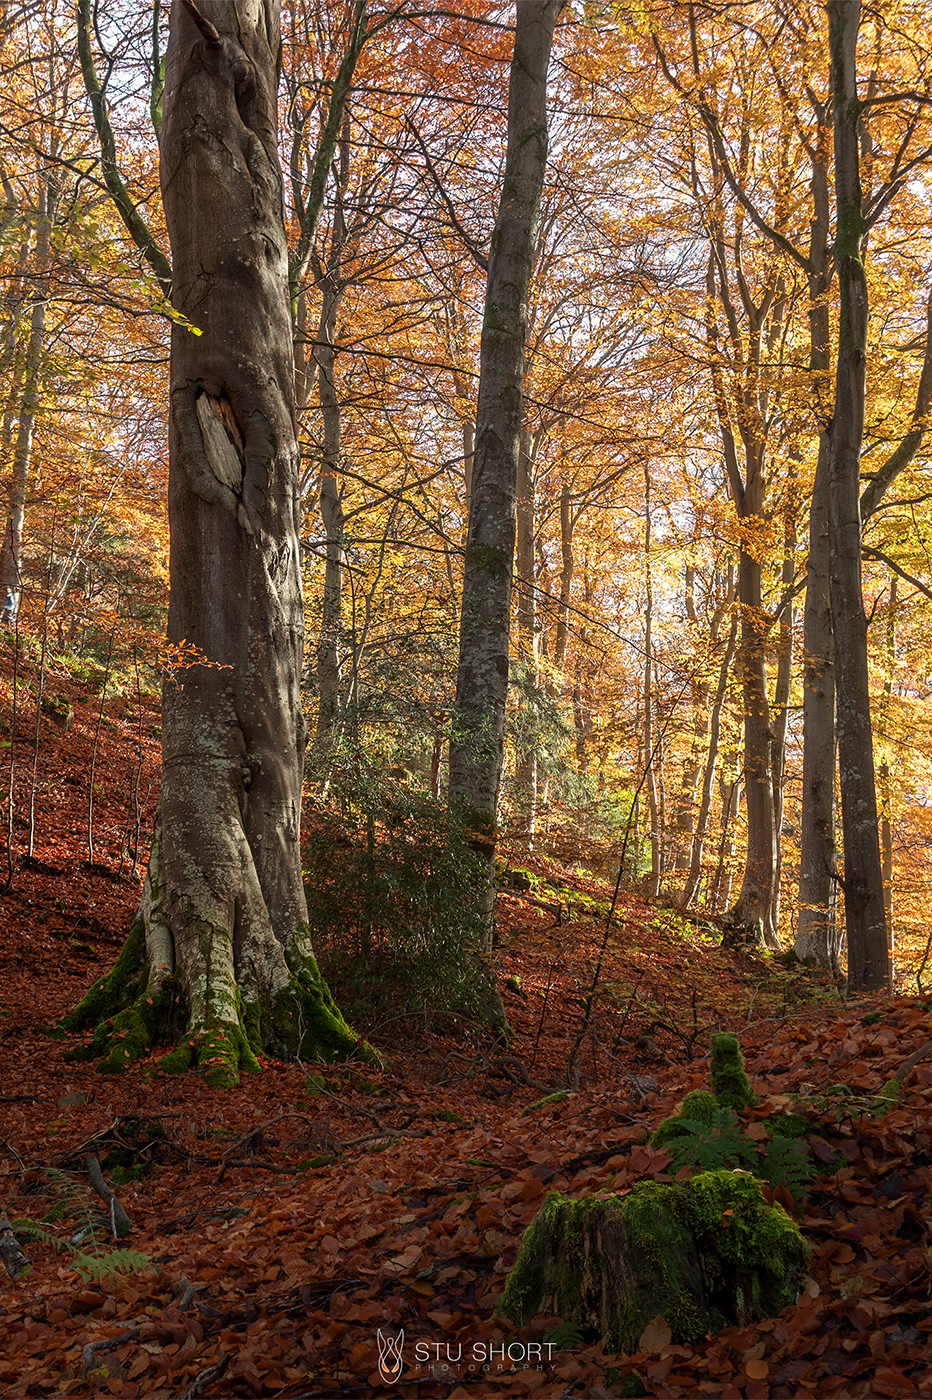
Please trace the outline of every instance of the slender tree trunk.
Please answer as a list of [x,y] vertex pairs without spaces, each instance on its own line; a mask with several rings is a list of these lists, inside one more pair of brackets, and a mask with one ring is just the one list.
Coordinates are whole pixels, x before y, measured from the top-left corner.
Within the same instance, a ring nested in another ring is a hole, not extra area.
[[890,755],[890,701],[892,696],[896,643],[896,620],[898,583],[896,575],[892,575],[885,644],[886,668],[880,724],[880,735],[883,748],[878,771],[881,806],[881,854],[884,889],[884,903],[887,926],[889,966],[892,974],[894,967],[895,942],[893,916],[893,852],[892,789]]
[[560,509],[561,549],[560,597],[553,657],[555,670],[562,671],[565,666],[569,634],[569,613],[575,564],[573,546],[574,521],[571,506],[571,497],[568,483],[564,483],[561,489]]
[[650,831],[651,868],[647,881],[647,894],[655,898],[659,893],[661,878],[660,820],[655,763],[653,726],[652,657],[653,590],[650,553],[651,547],[650,480],[648,466],[645,462],[644,473],[645,499],[645,528],[644,543],[645,565],[645,616],[643,682],[642,692],[644,709],[643,728],[643,745]]
[[523,410],[523,376],[529,286],[547,149],[546,85],[552,39],[562,0],[518,0],[509,100],[507,152],[501,200],[492,241],[480,353],[480,375],[469,526],[465,560],[457,688],[450,753],[449,804],[461,814],[485,863],[485,877],[479,897],[486,930],[485,947],[491,947],[498,792],[503,760],[509,664],[509,628],[515,533],[516,474]]
[[50,260],[51,230],[58,204],[58,191],[51,175],[46,171],[40,180],[38,204],[35,261],[35,291],[29,321],[29,332],[25,350],[22,394],[15,433],[10,476],[7,486],[8,522],[4,537],[0,570],[0,606],[4,623],[11,626],[18,613],[22,592],[22,549],[27,493],[32,459],[36,419],[41,397],[41,378],[46,336],[47,304],[44,282]]
[[534,697],[539,685],[535,550],[535,474],[537,439],[522,431],[518,460],[516,500],[516,546],[515,565],[518,582],[517,603],[518,649],[523,668],[521,705],[528,714],[531,722],[519,740],[515,765],[515,792],[517,812],[516,835],[525,839],[532,850],[536,833],[538,794],[537,708]]
[[683,903],[689,906],[697,896],[701,877],[703,853],[710,815],[713,785],[719,750],[722,711],[727,692],[728,677],[734,654],[737,635],[737,620],[733,619],[730,627],[723,658],[720,666],[716,689],[709,720],[709,744],[702,785],[700,801],[691,848],[688,874],[683,892]]
[[[709,681],[705,674],[697,671],[691,687],[692,725],[689,751],[683,766],[672,822],[673,850],[673,868],[679,876],[679,895],[687,904],[695,892],[686,894],[691,884],[690,874],[697,835],[701,797],[697,799],[703,767],[703,754],[706,758],[705,768],[707,772],[710,747]],[[685,570],[684,602],[690,633],[695,636],[698,626],[695,605],[695,568],[690,563]]]
[[169,640],[180,649],[196,647],[195,658],[165,685],[163,700],[163,775],[160,808],[140,910],[117,966],[64,1024],[70,1028],[102,1022],[123,1004],[110,1030],[101,1024],[87,1054],[110,1050],[100,1069],[111,1072],[126,1066],[150,1044],[174,994],[185,1008],[188,1034],[161,1066],[178,1071],[196,1062],[212,1084],[234,1084],[240,1067],[257,1069],[256,1050],[343,1057],[359,1047],[319,975],[310,945],[300,859],[301,787],[305,730],[300,700],[303,630],[298,533],[298,475],[293,356],[281,176],[277,152],[279,9],[274,0],[173,0],[161,151],[162,190],[173,255],[172,304],[199,332],[172,326],[169,507],[171,530]]
[[316,652],[319,699],[317,739],[324,740],[333,736],[337,728],[340,710],[342,607],[345,523],[340,490],[341,410],[335,386],[335,358],[334,343],[340,294],[332,275],[324,278],[322,311],[316,356],[318,363],[318,388],[323,430],[320,476],[320,511],[326,539],[325,573],[320,626]]
[[784,807],[784,778],[790,694],[792,681],[794,614],[791,591],[795,575],[797,539],[795,521],[795,501],[787,509],[784,520],[784,557],[781,582],[787,600],[779,624],[779,645],[773,707],[772,740],[772,787],[774,811],[775,849],[776,853],[771,915],[771,925],[775,932],[779,929],[782,870],[782,842],[781,837]]
[[830,435],[831,597],[836,649],[838,742],[845,872],[844,883],[849,985],[850,990],[876,990],[888,986],[887,941],[880,854],[871,723],[866,621],[861,585],[860,457],[865,416],[868,291],[862,251],[865,235],[859,165],[859,104],[856,79],[856,52],[860,7],[859,0],[830,0],[828,7],[835,138],[836,251],[839,301],[839,325],[835,407]]

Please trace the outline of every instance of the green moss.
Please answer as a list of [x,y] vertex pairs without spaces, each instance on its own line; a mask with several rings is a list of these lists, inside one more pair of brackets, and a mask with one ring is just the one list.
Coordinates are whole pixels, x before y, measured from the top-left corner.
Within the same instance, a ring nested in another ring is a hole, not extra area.
[[651,1136],[650,1141],[652,1145],[660,1147],[666,1146],[687,1135],[680,1127],[681,1120],[686,1119],[702,1124],[711,1125],[720,1106],[714,1095],[706,1090],[695,1090],[686,1095],[680,1112],[663,1121]]
[[341,1014],[311,952],[305,951],[299,954],[285,952],[292,977],[291,986],[277,998],[270,1014],[275,1036],[281,1043],[288,1059],[296,1057],[329,1061],[340,1061],[353,1058],[368,1063],[381,1064],[381,1056],[349,1027]]
[[797,1114],[780,1113],[768,1117],[765,1121],[767,1128],[773,1138],[781,1137],[796,1141],[800,1139],[807,1139],[813,1127],[811,1120],[803,1115]]
[[141,920],[136,920],[117,964],[109,976],[93,986],[77,1009],[60,1024],[67,1029],[78,1029],[86,1023],[87,1007],[99,1007],[98,1023],[89,1042],[65,1053],[64,1060],[76,1062],[98,1059],[97,1072],[103,1074],[121,1074],[149,1051],[170,1019],[175,992],[174,978],[164,976],[142,987],[128,1005],[111,1017],[110,1012],[118,1001],[118,987],[128,988],[118,1002],[124,1002],[127,995],[131,996],[142,979],[133,971],[138,955],[130,946],[139,936],[142,940],[142,953],[144,957],[144,935],[141,931]]
[[544,1097],[533,1103],[524,1109],[521,1116],[525,1116],[543,1107],[558,1104],[564,1102],[568,1097],[568,1090],[559,1090],[552,1094]]
[[128,1184],[141,1178],[145,1171],[145,1167],[141,1165],[130,1167],[120,1167],[118,1166],[110,1168],[110,1174],[112,1182],[116,1185],[123,1185]]
[[216,1021],[210,1026],[190,1032],[183,1037],[176,1048],[159,1062],[159,1071],[166,1074],[180,1074],[196,1067],[207,1084],[215,1088],[232,1088],[238,1084],[240,1069],[250,1073],[261,1073],[261,1066],[253,1053],[245,1032],[239,1024]]
[[619,1397],[631,1397],[635,1400],[640,1400],[640,1397],[645,1397],[649,1393],[639,1375],[632,1372],[623,1378],[619,1385],[618,1393]]
[[573,1200],[552,1193],[524,1236],[518,1259],[507,1281],[498,1311],[520,1327],[542,1314],[554,1313],[589,1335],[601,1336],[611,1350],[633,1351],[644,1327],[658,1313],[664,1316],[677,1344],[693,1342],[732,1323],[742,1325],[778,1311],[795,1300],[799,1280],[809,1262],[809,1249],[795,1225],[780,1207],[765,1204],[759,1183],[748,1174],[714,1170],[683,1183],[640,1182],[627,1196]]
[[898,1102],[902,1089],[902,1081],[896,1078],[891,1078],[878,1092],[871,1110],[872,1115],[876,1117],[884,1116],[891,1106]]
[[719,1105],[738,1111],[757,1102],[752,1090],[746,1074],[738,1037],[732,1033],[725,1032],[711,1036],[711,1070],[712,1090]]
[[[93,984],[75,1010],[58,1022],[58,1029],[66,1033],[74,1033],[92,1026],[100,1027],[100,1023],[124,1008],[137,992],[145,964],[145,926],[141,917],[137,917],[133,923],[116,964],[108,975]],[[92,1058],[71,1052],[66,1058]]]

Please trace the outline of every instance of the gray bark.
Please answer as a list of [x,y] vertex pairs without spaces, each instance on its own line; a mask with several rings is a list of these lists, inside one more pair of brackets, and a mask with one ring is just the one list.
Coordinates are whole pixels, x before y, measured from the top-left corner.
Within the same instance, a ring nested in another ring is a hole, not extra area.
[[173,0],[166,69],[161,147],[161,187],[173,257],[171,300],[183,319],[172,327],[169,426],[170,595],[168,633],[180,664],[163,689],[163,789],[139,912],[117,965],[62,1024],[69,1031],[98,1026],[90,1045],[73,1053],[77,1059],[107,1054],[99,1068],[108,1074],[124,1069],[162,1033],[175,996],[187,1013],[187,1035],[162,1066],[177,1071],[195,1063],[213,1085],[235,1084],[240,1066],[256,1071],[258,1048],[330,1058],[372,1053],[345,1024],[318,972],[310,942],[300,860],[301,787],[306,730],[300,700],[304,618],[299,551],[299,461],[283,186],[277,151],[279,0]]
[[885,989],[889,980],[871,723],[866,621],[861,585],[860,452],[862,448],[865,410],[868,291],[863,256],[866,227],[863,216],[859,161],[859,105],[856,77],[856,50],[860,8],[859,0],[831,0],[828,6],[835,140],[836,253],[839,301],[839,324],[836,393],[829,448],[831,569],[831,598],[836,647],[838,743],[845,872],[844,883],[849,985],[850,990]]
[[449,801],[462,815],[486,864],[487,876],[481,898],[491,944],[498,792],[503,758],[509,663],[510,606],[513,570],[517,462],[522,424],[524,352],[528,317],[528,294],[547,151],[546,83],[552,39],[562,0],[518,0],[509,96],[507,153],[501,199],[491,247],[480,352],[480,371],[469,525],[465,561],[456,701],[450,751]]

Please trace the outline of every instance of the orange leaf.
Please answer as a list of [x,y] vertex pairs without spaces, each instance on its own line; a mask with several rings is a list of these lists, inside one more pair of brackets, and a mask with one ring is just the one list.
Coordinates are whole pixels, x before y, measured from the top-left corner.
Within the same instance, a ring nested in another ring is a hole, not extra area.
[[745,1371],[749,1378],[753,1380],[763,1380],[769,1375],[769,1365],[764,1359],[755,1359],[746,1363],[745,1367]]

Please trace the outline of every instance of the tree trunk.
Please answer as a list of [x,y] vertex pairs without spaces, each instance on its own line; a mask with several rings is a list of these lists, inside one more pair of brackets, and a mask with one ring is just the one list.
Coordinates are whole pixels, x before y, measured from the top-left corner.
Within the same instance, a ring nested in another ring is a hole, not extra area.
[[185,321],[172,326],[169,507],[171,530],[169,635],[182,667],[165,685],[163,699],[163,786],[146,883],[136,921],[117,966],[64,1023],[67,1029],[100,1022],[122,1006],[110,1032],[101,1024],[87,1054],[109,1052],[100,1070],[122,1069],[150,1045],[173,997],[183,1005],[187,1034],[161,1067],[178,1071],[196,1062],[211,1084],[235,1084],[239,1068],[257,1069],[255,1052],[265,1047],[309,1057],[344,1057],[360,1047],[320,978],[310,945],[299,844],[305,726],[300,703],[303,621],[298,538],[298,456],[294,402],[294,370],[281,178],[276,145],[279,15],[277,0],[173,0],[166,76],[160,176],[174,262],[172,302]]
[[830,224],[828,170],[830,135],[827,111],[817,108],[817,138],[812,161],[812,216],[808,268],[810,357],[809,368],[813,410],[820,429],[817,464],[809,512],[809,543],[803,625],[803,765],[800,846],[799,912],[794,951],[801,960],[839,972],[840,936],[836,918],[837,894],[835,832],[835,689],[834,638],[830,592],[830,541],[829,422],[832,402],[829,294],[831,271],[829,252]]
[[341,412],[334,381],[335,363],[334,340],[340,295],[332,272],[324,281],[319,341],[316,350],[318,365],[318,388],[323,430],[320,476],[320,511],[326,539],[325,573],[320,626],[316,652],[319,699],[317,741],[331,738],[337,729],[340,707],[341,638],[344,547],[344,517],[340,493]]
[[650,831],[651,868],[645,885],[648,897],[658,897],[661,880],[661,839],[655,761],[655,746],[653,730],[652,655],[653,590],[650,553],[651,545],[650,484],[649,467],[645,461],[644,472],[645,496],[645,528],[644,543],[645,565],[645,615],[643,681],[643,701],[644,707],[643,730],[644,760]]
[[784,518],[784,559],[781,579],[784,595],[783,611],[779,619],[779,641],[777,671],[773,705],[772,744],[772,790],[774,811],[775,849],[775,866],[771,913],[771,926],[776,933],[779,929],[782,870],[782,834],[784,803],[784,778],[790,694],[792,681],[794,613],[792,600],[797,542],[795,519],[796,501],[787,507]]
[[7,486],[8,518],[2,548],[0,618],[5,626],[13,627],[18,613],[22,594],[22,548],[27,490],[32,459],[36,419],[41,396],[41,376],[46,335],[47,294],[44,288],[50,258],[51,232],[56,216],[59,194],[50,172],[42,172],[36,216],[35,285],[26,346],[22,393],[16,427],[9,482]]
[[701,875],[703,853],[711,807],[712,791],[719,750],[722,711],[727,691],[727,683],[735,648],[737,633],[737,620],[733,619],[730,627],[709,720],[709,745],[702,785],[700,801],[691,848],[689,868],[682,898],[684,905],[689,906],[697,896]]
[[517,602],[518,650],[522,666],[520,706],[526,713],[529,722],[520,726],[515,765],[516,835],[527,840],[529,849],[533,849],[536,832],[538,797],[538,756],[537,719],[539,707],[535,703],[535,695],[539,685],[535,550],[535,469],[538,439],[522,431],[518,459],[516,501],[516,571],[519,584]]
[[502,196],[492,240],[480,351],[480,371],[468,536],[465,560],[456,701],[450,751],[449,801],[462,817],[485,864],[484,884],[478,896],[485,927],[485,949],[491,948],[498,791],[503,759],[509,666],[509,631],[515,533],[516,476],[523,407],[523,374],[529,286],[547,149],[546,83],[552,39],[562,0],[518,0],[509,96],[508,139]]
[[876,990],[888,987],[887,942],[879,841],[871,722],[866,620],[861,585],[860,455],[865,415],[868,290],[863,259],[864,225],[859,165],[859,106],[856,78],[856,53],[860,0],[831,0],[828,6],[835,138],[836,246],[839,304],[839,325],[836,394],[829,449],[831,571],[831,600],[835,634],[837,678],[836,702],[845,871],[844,884],[849,983],[850,990]]
[[885,658],[886,668],[880,724],[882,751],[878,774],[881,803],[881,851],[885,914],[887,924],[888,956],[891,975],[894,969],[895,939],[893,917],[893,801],[890,758],[890,704],[896,660],[896,622],[898,582],[894,574],[891,579],[885,645]]
[[841,940],[836,920],[835,833],[835,653],[830,594],[829,499],[828,434],[822,433],[809,518],[809,546],[804,614],[803,703],[804,734],[800,850],[799,913],[794,950],[799,959],[838,972]]

